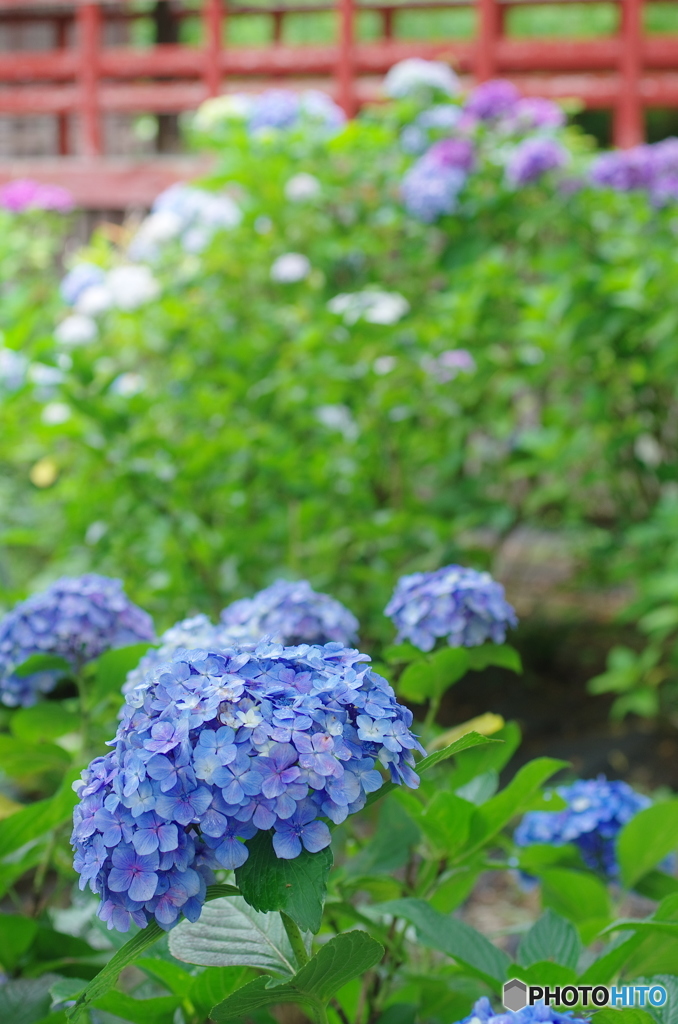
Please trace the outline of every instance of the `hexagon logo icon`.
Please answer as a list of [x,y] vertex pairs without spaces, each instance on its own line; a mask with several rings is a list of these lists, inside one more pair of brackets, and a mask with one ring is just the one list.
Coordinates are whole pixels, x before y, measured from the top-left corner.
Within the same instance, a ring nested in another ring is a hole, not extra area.
[[511,979],[504,984],[503,989],[503,1005],[507,1010],[518,1011],[524,1008],[527,1004],[527,985],[523,982],[517,979]]

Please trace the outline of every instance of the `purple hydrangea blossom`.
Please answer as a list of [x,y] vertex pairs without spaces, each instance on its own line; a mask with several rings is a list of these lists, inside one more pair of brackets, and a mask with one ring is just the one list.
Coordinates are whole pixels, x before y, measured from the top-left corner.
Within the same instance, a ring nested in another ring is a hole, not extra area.
[[535,1005],[529,1005],[517,1012],[507,1011],[500,1013],[495,1013],[492,1008],[489,999],[483,996],[475,1003],[471,1014],[457,1024],[548,1024],[586,1024],[586,1019],[574,1017],[571,1012],[558,1012],[552,1007],[539,1003]]
[[74,786],[81,799],[74,812],[73,845],[81,889],[88,885],[101,899],[99,915],[109,926],[125,932],[132,921],[143,928],[152,918],[167,930],[184,914],[190,920],[198,919],[213,869],[234,869],[246,862],[249,851],[244,842],[261,830],[270,832],[276,856],[292,860],[304,849],[315,853],[331,843],[325,817],[338,824],[363,807],[368,794],[382,786],[381,766],[394,782],[417,787],[413,751],[422,749],[410,731],[412,712],[397,703],[391,686],[371,669],[368,656],[337,643],[288,647],[266,641],[220,649],[182,650],[149,672],[143,684],[129,691],[112,751],[91,763]]
[[539,180],[546,172],[565,166],[569,159],[567,151],[562,144],[553,138],[542,136],[537,136],[524,139],[515,147],[508,160],[506,171],[507,182],[514,187],[520,187]]
[[504,643],[507,627],[517,625],[517,618],[513,609],[505,599],[503,586],[495,581],[489,573],[455,565],[451,565],[432,572],[416,573],[401,577],[385,612],[398,628],[397,642],[407,640],[420,649],[427,652],[433,649],[437,639],[445,637],[450,647],[477,646],[489,640],[495,643]]
[[30,179],[16,179],[0,188],[0,205],[7,210],[16,213],[32,210],[51,211],[61,213],[69,213],[75,206],[72,194],[59,186],[45,185]]
[[34,654],[54,655],[66,659],[75,671],[108,650],[155,639],[152,618],[131,602],[124,592],[121,581],[94,574],[86,574],[76,578],[63,577],[41,592],[16,605],[0,622],[0,699],[8,706],[28,706],[35,703],[41,693],[50,692],[61,674],[56,669],[44,670],[25,677],[17,677],[12,671]]
[[515,113],[520,97],[518,90],[510,81],[502,79],[494,79],[483,83],[476,87],[467,98],[464,109],[470,115],[482,121],[489,121],[512,115]]
[[654,205],[661,207],[678,199],[678,138],[669,138],[655,144],[638,146],[628,150],[605,153],[598,157],[591,166],[590,177],[593,184],[599,187],[608,187],[620,192],[645,191]]
[[433,144],[427,151],[412,167],[403,178],[401,190],[406,209],[418,219],[430,224],[442,215],[452,213],[456,207],[459,193],[474,162],[474,147],[470,140],[463,138],[442,139]]
[[555,790],[568,804],[567,808],[559,811],[534,811],[526,814],[514,834],[515,842],[520,846],[543,844],[557,846],[572,843],[579,847],[586,865],[612,879],[620,873],[616,857],[616,838],[623,826],[640,811],[652,804],[649,798],[636,792],[624,781],[609,781],[602,775],[596,779],[579,780],[568,786],[559,787]]
[[511,113],[511,120],[516,130],[555,129],[562,127],[566,120],[565,114],[562,108],[548,99],[541,97],[525,97],[517,101]]
[[357,639],[358,621],[348,609],[338,601],[327,594],[315,592],[308,581],[303,580],[292,582],[281,579],[251,597],[234,602],[221,612],[221,622],[227,633],[233,636],[243,636],[255,641],[267,636],[280,643],[288,644],[338,642],[347,646]]

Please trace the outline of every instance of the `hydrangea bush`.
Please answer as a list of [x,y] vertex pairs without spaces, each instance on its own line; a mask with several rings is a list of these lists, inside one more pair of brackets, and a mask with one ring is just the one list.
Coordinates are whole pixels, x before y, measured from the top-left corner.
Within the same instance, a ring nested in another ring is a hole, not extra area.
[[59,579],[43,592],[36,594],[15,606],[0,622],[0,698],[4,704],[30,706],[43,694],[49,692],[63,673],[63,669],[47,667],[19,676],[15,670],[34,655],[51,655],[65,660],[76,673],[88,662],[97,658],[105,651],[155,639],[152,619],[147,613],[131,602],[124,592],[121,581],[94,574],[86,574],[80,577]]

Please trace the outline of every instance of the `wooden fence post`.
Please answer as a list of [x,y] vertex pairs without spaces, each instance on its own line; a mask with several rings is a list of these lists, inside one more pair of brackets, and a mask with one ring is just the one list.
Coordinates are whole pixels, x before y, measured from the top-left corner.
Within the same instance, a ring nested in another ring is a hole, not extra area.
[[641,143],[645,136],[642,98],[640,93],[642,66],[643,26],[642,15],[642,0],[622,0],[621,8],[619,78],[620,82],[619,96],[614,113],[614,144],[622,148],[629,148]]
[[474,70],[477,81],[482,82],[497,76],[497,45],[501,35],[502,23],[502,14],[497,0],[477,0],[477,15],[478,19],[475,64]]
[[78,76],[80,91],[78,107],[81,121],[81,141],[83,154],[88,157],[100,156],[102,152],[102,136],[99,104],[98,100],[99,56],[101,38],[101,9],[98,3],[83,2],[78,9],[78,17],[80,64]]
[[336,69],[337,93],[338,102],[348,117],[352,117],[356,112],[357,107],[355,89],[355,58],[354,47],[355,13],[354,0],[338,0],[339,24],[339,35],[338,58]]
[[203,18],[205,41],[205,64],[203,78],[208,98],[220,95],[222,84],[221,55],[222,50],[223,12],[221,0],[204,0]]

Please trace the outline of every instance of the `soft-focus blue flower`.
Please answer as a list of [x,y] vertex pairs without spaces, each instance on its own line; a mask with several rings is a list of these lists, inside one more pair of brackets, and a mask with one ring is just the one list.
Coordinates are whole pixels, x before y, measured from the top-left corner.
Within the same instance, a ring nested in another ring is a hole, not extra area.
[[170,659],[178,649],[210,648],[217,649],[223,646],[229,647],[236,639],[259,640],[244,629],[230,630],[220,625],[214,625],[206,615],[199,614],[180,621],[168,629],[161,635],[158,648],[149,649],[140,661],[137,667],[129,672],[121,691],[126,694],[149,678],[149,674],[152,669]]
[[105,272],[99,267],[86,261],[72,268],[61,281],[60,288],[61,296],[65,303],[71,306],[75,305],[82,293],[91,287],[103,284],[105,280]]
[[654,206],[662,206],[678,200],[678,138],[668,138],[656,144],[638,146],[628,150],[623,150],[602,154],[593,161],[590,170],[590,177],[593,184],[602,187],[608,187],[620,192],[646,190]]
[[236,636],[244,636],[257,641],[266,635],[280,643],[289,644],[309,643],[318,644],[335,641],[347,646],[357,639],[358,621],[349,610],[338,601],[327,594],[315,592],[307,580],[295,581],[279,580],[250,598],[235,601],[221,612],[221,621],[226,632]]
[[299,95],[288,89],[270,89],[259,95],[252,103],[248,116],[248,129],[251,134],[259,134],[268,130],[289,130],[305,123],[312,127],[325,131],[337,130],[345,121],[345,114],[329,95],[317,90],[307,90]]
[[498,1013],[494,1012],[487,997],[481,997],[474,1005],[471,1014],[457,1024],[545,1024],[549,1022],[556,1024],[586,1024],[586,1020],[582,1018],[575,1018],[571,1012],[558,1012],[552,1007],[539,1003],[533,1006],[529,1005],[517,1012],[509,1011]]
[[525,139],[517,145],[509,157],[506,168],[506,177],[509,184],[515,187],[520,187],[538,180],[547,172],[564,166],[569,161],[568,153],[564,146],[555,139],[544,136],[536,136]]
[[466,101],[464,108],[467,113],[483,121],[493,120],[513,114],[520,99],[520,95],[517,89],[510,81],[501,79],[493,79],[477,86],[470,94]]
[[401,186],[401,192],[406,210],[423,223],[431,223],[443,215],[453,213],[456,207],[458,195],[466,180],[466,174],[458,168],[437,167],[426,162],[424,155],[404,176]]
[[490,640],[495,643],[504,643],[507,627],[517,625],[517,618],[513,609],[505,599],[503,586],[495,581],[489,573],[455,565],[451,565],[432,572],[411,574],[401,577],[385,610],[398,629],[397,642],[407,640],[424,651],[431,651],[437,639],[445,637],[450,646],[476,646]]
[[[146,678],[128,693],[112,752],[91,762],[75,787],[79,794],[72,836],[75,869],[101,899],[99,914],[112,927],[125,932],[132,921],[142,927],[151,919],[170,929],[182,913],[191,920],[197,919],[213,869],[239,867],[249,856],[244,842],[261,830],[272,830],[273,847],[280,858],[294,858],[304,849],[314,853],[330,844],[330,832],[322,817],[338,823],[364,806],[367,796],[384,782],[377,765],[388,771],[392,781],[417,787],[413,751],[422,749],[410,731],[412,712],[397,703],[391,686],[370,668],[368,657],[337,642],[286,647],[267,639],[255,644],[177,650],[169,660],[151,667]],[[301,588],[306,598],[302,616],[291,619],[288,607],[281,622],[308,625],[309,613],[309,588]],[[312,621],[313,629],[324,622],[327,597]],[[330,623],[343,619],[334,608]]]
[[609,781],[602,775],[596,779],[580,780],[568,786],[559,787],[555,790],[569,805],[561,811],[532,811],[524,816],[514,835],[515,842],[521,846],[544,844],[556,846],[573,843],[579,848],[586,865],[608,877],[615,877],[619,871],[616,856],[616,838],[623,826],[640,811],[652,804],[649,798],[636,792],[624,781]]
[[108,650],[155,639],[152,620],[148,614],[132,603],[123,591],[121,581],[93,574],[86,574],[79,577],[59,579],[47,589],[16,605],[0,622],[0,700],[10,706],[28,706],[36,702],[40,693],[46,693],[53,688],[60,675],[59,670],[44,670],[22,678],[13,674],[13,670],[33,655],[39,654],[59,656],[67,660],[76,671]]

